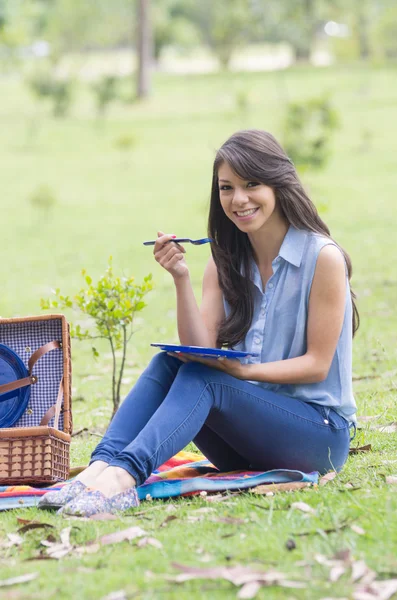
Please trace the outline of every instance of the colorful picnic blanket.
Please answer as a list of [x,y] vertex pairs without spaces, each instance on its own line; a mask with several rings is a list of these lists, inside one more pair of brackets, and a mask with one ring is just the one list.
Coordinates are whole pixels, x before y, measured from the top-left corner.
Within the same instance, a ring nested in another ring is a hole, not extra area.
[[[305,482],[318,483],[318,472],[306,473],[299,471],[282,469],[263,472],[257,471],[236,471],[224,473],[220,472],[207,460],[201,455],[190,452],[182,451],[176,455],[164,464],[148,478],[144,484],[138,487],[140,501],[146,499],[149,494],[151,498],[164,498],[196,494],[202,491],[213,492],[247,489],[264,484],[294,482]],[[50,490],[59,489],[67,482],[63,482],[47,488],[35,488],[27,486],[0,486],[0,511],[15,508],[31,507],[37,504],[41,496]],[[74,472],[84,470],[78,468]]]

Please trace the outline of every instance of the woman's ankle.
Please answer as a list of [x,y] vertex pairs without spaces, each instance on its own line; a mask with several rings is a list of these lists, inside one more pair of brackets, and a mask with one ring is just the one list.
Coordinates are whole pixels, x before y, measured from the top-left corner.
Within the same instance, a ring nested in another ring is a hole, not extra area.
[[75,478],[80,481],[86,485],[92,485],[96,478],[108,467],[108,463],[99,460],[92,463],[83,471]]

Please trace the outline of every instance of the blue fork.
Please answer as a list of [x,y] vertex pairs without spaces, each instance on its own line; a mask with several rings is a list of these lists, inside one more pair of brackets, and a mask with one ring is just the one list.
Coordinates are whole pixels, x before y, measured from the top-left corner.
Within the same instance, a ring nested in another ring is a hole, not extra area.
[[[200,245],[214,241],[210,238],[203,238],[195,240],[193,240],[189,238],[174,238],[176,239],[167,240],[169,241],[165,243],[172,242],[179,243],[190,243],[194,245]],[[154,240],[151,241],[145,241],[144,240],[143,245],[147,245],[147,246],[156,244]]]

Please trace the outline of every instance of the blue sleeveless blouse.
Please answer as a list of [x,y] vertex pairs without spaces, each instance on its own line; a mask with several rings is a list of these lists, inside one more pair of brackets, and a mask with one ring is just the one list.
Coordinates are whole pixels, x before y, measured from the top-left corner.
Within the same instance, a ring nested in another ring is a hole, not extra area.
[[[264,289],[258,267],[254,261],[250,278],[254,297],[254,312],[251,326],[244,340],[232,348],[236,350],[259,353],[259,357],[244,359],[245,363],[265,363],[289,359],[304,355],[307,350],[306,330],[308,314],[309,297],[319,251],[326,245],[337,245],[327,237],[305,230],[299,230],[290,226],[277,256],[272,263],[273,272]],[[352,387],[352,304],[348,278],[346,272],[346,289],[345,312],[342,330],[327,378],[322,382],[302,384],[276,384],[252,381],[252,383],[280,394],[332,408],[350,422],[355,422],[356,407]],[[226,315],[230,313],[230,307],[224,298],[224,304]]]

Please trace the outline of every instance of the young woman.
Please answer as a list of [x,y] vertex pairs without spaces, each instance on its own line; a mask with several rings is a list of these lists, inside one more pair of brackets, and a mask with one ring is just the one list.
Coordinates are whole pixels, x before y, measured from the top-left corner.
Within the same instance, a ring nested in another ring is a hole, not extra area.
[[207,359],[191,355],[171,355],[161,352],[154,357],[120,407],[103,439],[92,454],[90,465],[77,479],[60,491],[46,494],[40,503],[42,507],[62,506],[65,514],[83,515],[127,509],[138,504],[136,489],[156,468],[192,441],[213,464],[222,471],[245,469],[266,470],[285,468],[324,473],[330,469],[340,470],[348,457],[350,428],[354,427],[356,408],[352,392],[352,336],[358,326],[358,315],[350,287],[351,265],[349,257],[331,238],[329,231],[302,187],[293,164],[273,136],[265,131],[249,130],[233,134],[218,151],[214,162],[208,232],[212,240],[212,255],[204,272],[202,302],[199,310],[192,288],[184,248],[173,242],[171,235],[160,232],[154,248],[154,258],[173,278],[176,290],[178,331],[181,344],[211,347],[226,347],[259,354],[247,360]]

